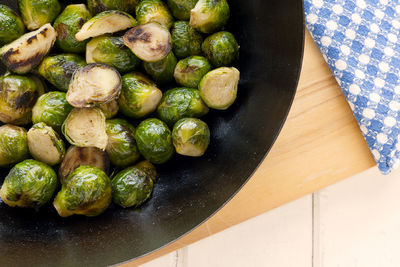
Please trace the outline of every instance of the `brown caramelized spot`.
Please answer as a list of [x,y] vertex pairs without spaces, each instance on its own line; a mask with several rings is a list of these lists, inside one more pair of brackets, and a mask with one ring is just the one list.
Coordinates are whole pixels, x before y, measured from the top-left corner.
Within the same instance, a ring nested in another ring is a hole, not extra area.
[[58,38],[61,40],[65,39],[66,37],[67,39],[68,33],[68,28],[66,24],[62,23],[61,23],[57,25],[56,29]]
[[137,41],[138,40],[148,43],[151,42],[151,37],[152,37],[151,33],[147,32],[144,32],[142,28],[138,27],[140,28],[135,28],[128,32],[127,35],[127,40],[132,43]]

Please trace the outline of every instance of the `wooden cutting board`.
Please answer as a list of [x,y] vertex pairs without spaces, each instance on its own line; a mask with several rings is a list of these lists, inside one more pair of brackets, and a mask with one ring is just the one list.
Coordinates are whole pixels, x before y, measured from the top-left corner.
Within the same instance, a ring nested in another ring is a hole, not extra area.
[[211,235],[293,200],[363,171],[375,165],[374,161],[342,92],[309,33],[307,31],[305,41],[305,49],[303,66],[297,93],[287,121],[272,150],[254,175],[238,194],[224,207],[216,214],[206,222],[189,234],[158,251],[124,266],[136,266]]

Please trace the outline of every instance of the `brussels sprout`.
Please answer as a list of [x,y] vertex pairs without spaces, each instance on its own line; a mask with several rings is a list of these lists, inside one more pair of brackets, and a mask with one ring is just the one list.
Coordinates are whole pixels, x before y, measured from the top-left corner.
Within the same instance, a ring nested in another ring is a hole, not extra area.
[[108,143],[106,149],[106,151],[110,159],[111,163],[117,166],[124,167],[128,166],[132,164],[138,160],[140,156],[136,143],[135,136],[135,128],[125,120],[121,119],[115,119],[106,121],[106,130],[108,137]]
[[211,33],[216,31],[222,28],[226,24],[228,20],[230,15],[230,11],[229,6],[226,0],[199,0],[191,11],[190,20],[190,25],[194,28],[204,33]]
[[167,28],[156,22],[151,22],[151,23],[140,25],[130,30],[124,35],[123,39],[126,46],[130,48],[135,55],[141,59],[147,62],[156,62],[161,60],[168,56],[172,46],[171,36]]
[[98,106],[104,114],[106,118],[106,119],[110,119],[116,115],[118,113],[119,109],[118,102],[117,100],[113,100],[113,101],[103,104],[102,104]]
[[141,60],[133,54],[131,50],[127,47],[124,44],[122,37],[102,36],[93,39],[87,44],[86,57],[86,63],[104,63],[112,67],[116,68],[119,72],[124,73],[132,71],[136,69],[140,66]]
[[30,122],[32,114],[32,108],[39,96],[39,88],[36,82],[31,78],[27,76],[13,75],[8,75],[0,77],[0,121],[6,123],[10,123],[20,125],[25,124]]
[[35,30],[48,23],[52,23],[57,17],[61,10],[61,6],[58,0],[18,0],[19,7],[24,23],[29,30]]
[[84,215],[90,217],[99,215],[107,209],[111,201],[112,195],[112,191],[111,182],[108,176],[101,170],[95,167],[89,166],[80,166],[69,175],[55,199],[53,204],[58,213],[62,217],[67,217],[75,214],[80,215]]
[[174,71],[174,77],[177,83],[183,86],[197,89],[198,85],[205,74],[212,70],[212,66],[207,59],[201,56],[192,56],[179,61]]
[[145,24],[151,22],[157,22],[169,28],[173,25],[173,18],[168,8],[164,2],[160,0],[142,0],[136,7],[136,18],[139,24]]
[[4,203],[11,207],[34,208],[38,208],[50,201],[55,191],[57,184],[57,176],[53,169],[44,163],[29,159],[19,163],[14,166],[6,177],[0,191],[0,196]]
[[0,127],[0,166],[4,167],[21,161],[25,159],[29,156],[27,141],[27,134],[24,128],[8,124],[7,124]]
[[226,31],[222,31],[214,34],[206,38],[202,45],[202,50],[204,54],[211,63],[216,67],[229,66],[234,60],[238,58],[239,52],[239,47],[237,42],[232,34]]
[[211,108],[222,110],[229,108],[234,102],[237,96],[237,89],[240,76],[240,72],[234,67],[230,68],[225,67],[221,67],[210,72],[205,75],[201,81],[199,85],[199,89],[201,97],[206,104]]
[[162,92],[157,88],[155,83],[142,74],[140,73],[130,73],[122,76],[122,91],[120,96],[118,100],[119,107],[121,112],[125,115],[129,117],[136,118],[140,118],[145,116],[153,112],[156,108],[162,97]]
[[177,64],[177,60],[173,53],[174,52],[170,52],[167,57],[157,62],[144,62],[143,66],[147,73],[154,79],[157,84],[166,84],[172,81],[173,81],[173,76],[176,64]]
[[81,147],[96,147],[100,149],[105,150],[108,141],[108,137],[106,131],[106,121],[105,117],[103,113],[100,109],[96,108],[83,108],[81,109],[73,109],[69,114],[67,118],[64,122],[62,126],[62,131],[68,142],[74,145]]
[[172,127],[175,123],[182,118],[187,117],[200,117],[208,113],[208,108],[202,100],[200,96],[200,92],[196,89],[186,88],[174,88],[176,89],[171,89],[166,92],[165,93],[157,109],[157,112],[160,118],[170,126]]
[[137,24],[136,20],[129,14],[121,11],[115,10],[110,10],[98,14],[85,23],[80,30],[75,36],[78,41],[82,41],[87,39],[91,37],[96,37],[108,33],[112,33],[124,30],[128,28],[135,27]]
[[157,172],[155,167],[150,161],[146,160],[140,162],[133,167],[135,167],[146,173],[153,181],[154,182],[156,182],[157,178]]
[[21,36],[25,31],[25,27],[19,15],[8,7],[4,5],[0,4],[0,46],[2,46],[13,41]]
[[29,72],[38,65],[49,51],[53,45],[56,39],[57,34],[53,27],[49,24],[46,24],[39,29],[35,31],[25,34],[11,43],[1,48],[0,51],[2,61],[6,66],[9,69],[13,72],[21,74],[24,74]]
[[210,141],[210,131],[206,123],[199,119],[193,118],[183,118],[177,122],[174,126],[172,133],[173,143],[177,153],[182,155],[194,157],[199,157],[203,155],[207,149]]
[[113,68],[101,63],[92,63],[80,68],[75,72],[69,85],[69,89],[66,96],[67,101],[73,106],[79,108],[88,107],[92,107],[96,105],[106,103],[116,99],[119,95],[121,91],[122,82],[120,74]]
[[148,119],[140,123],[136,131],[136,140],[140,153],[148,160],[153,163],[158,164],[164,163],[170,159],[174,153],[174,147],[172,143],[172,139],[171,132],[168,127],[165,123],[157,119],[151,118],[153,119]]
[[180,20],[189,20],[190,18],[190,12],[195,6],[198,0],[168,0],[168,5],[174,17],[175,17]]
[[171,32],[173,46],[173,50],[176,56],[180,58],[184,58],[190,56],[197,55],[201,55],[202,51],[201,50],[201,46],[203,42],[203,38],[202,35],[189,25],[189,23],[185,21],[178,21],[175,22]]
[[97,148],[93,147],[83,147],[71,146],[67,151],[59,169],[59,176],[61,183],[65,183],[66,179],[74,170],[80,166],[90,166],[99,168],[107,174],[109,171],[110,165],[109,158],[106,152]]
[[94,15],[104,11],[111,10],[118,10],[126,12],[133,12],[135,9],[135,7],[139,1],[140,0],[88,0],[88,5],[90,12]]
[[68,91],[68,87],[73,74],[78,69],[86,65],[86,61],[81,57],[77,55],[71,54],[62,54],[54,56],[46,57],[38,67],[39,74],[46,79],[58,89],[62,91]]
[[80,30],[83,24],[89,20],[91,16],[88,10],[84,4],[75,4],[73,5],[68,5],[64,10],[57,18],[54,23],[54,27],[57,31],[57,35],[56,46],[65,52],[72,53],[83,53],[85,50],[87,41],[80,42],[76,40],[75,36]]

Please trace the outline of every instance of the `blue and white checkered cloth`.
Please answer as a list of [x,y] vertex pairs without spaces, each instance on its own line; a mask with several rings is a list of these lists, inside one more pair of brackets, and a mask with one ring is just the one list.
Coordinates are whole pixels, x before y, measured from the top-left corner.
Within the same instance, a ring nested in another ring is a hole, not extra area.
[[399,165],[400,149],[400,78],[400,4],[398,0],[305,0],[306,24],[343,91],[372,153],[382,173],[387,174]]

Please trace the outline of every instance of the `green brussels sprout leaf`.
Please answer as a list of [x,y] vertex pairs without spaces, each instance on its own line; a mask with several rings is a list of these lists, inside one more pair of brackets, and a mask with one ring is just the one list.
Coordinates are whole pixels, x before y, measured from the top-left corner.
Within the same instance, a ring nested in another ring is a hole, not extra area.
[[230,15],[230,11],[229,6],[226,0],[199,0],[191,11],[190,20],[190,26],[204,33],[211,33],[221,29],[226,24],[228,20]]
[[157,22],[163,25],[168,28],[172,27],[173,22],[173,18],[167,6],[163,1],[159,0],[141,0],[136,7],[136,18],[139,24],[145,24],[151,22]]
[[22,20],[16,12],[15,12],[5,5],[0,4],[0,46],[2,46],[13,41],[21,36],[25,31],[25,27]]
[[175,22],[171,32],[173,46],[173,50],[176,56],[180,58],[185,58],[189,56],[197,55],[201,55],[202,51],[201,50],[201,46],[203,42],[203,38],[202,35],[189,25],[189,23],[185,21],[178,21]]
[[35,30],[48,23],[52,23],[61,11],[61,6],[58,0],[18,0],[19,7],[24,23],[30,31]]
[[174,77],[177,83],[185,87],[193,88],[197,89],[200,82],[203,77],[207,73],[212,70],[212,66],[207,59],[201,56],[193,56],[186,58],[179,61],[174,71]]
[[0,167],[6,167],[12,164],[17,163],[29,157],[29,152],[27,142],[27,134],[25,129],[21,127],[16,126],[9,124],[7,124],[0,127]]
[[174,77],[173,76],[174,72],[177,62],[177,60],[173,53],[174,52],[170,52],[167,57],[157,62],[144,62],[143,64],[144,68],[148,74],[152,77],[157,84],[166,84],[172,81],[173,81]]
[[224,32],[219,32],[212,35],[206,38],[202,45],[202,50],[205,56],[215,67],[229,66],[234,60],[238,58],[239,54],[239,46],[234,36],[230,32],[222,31]]

